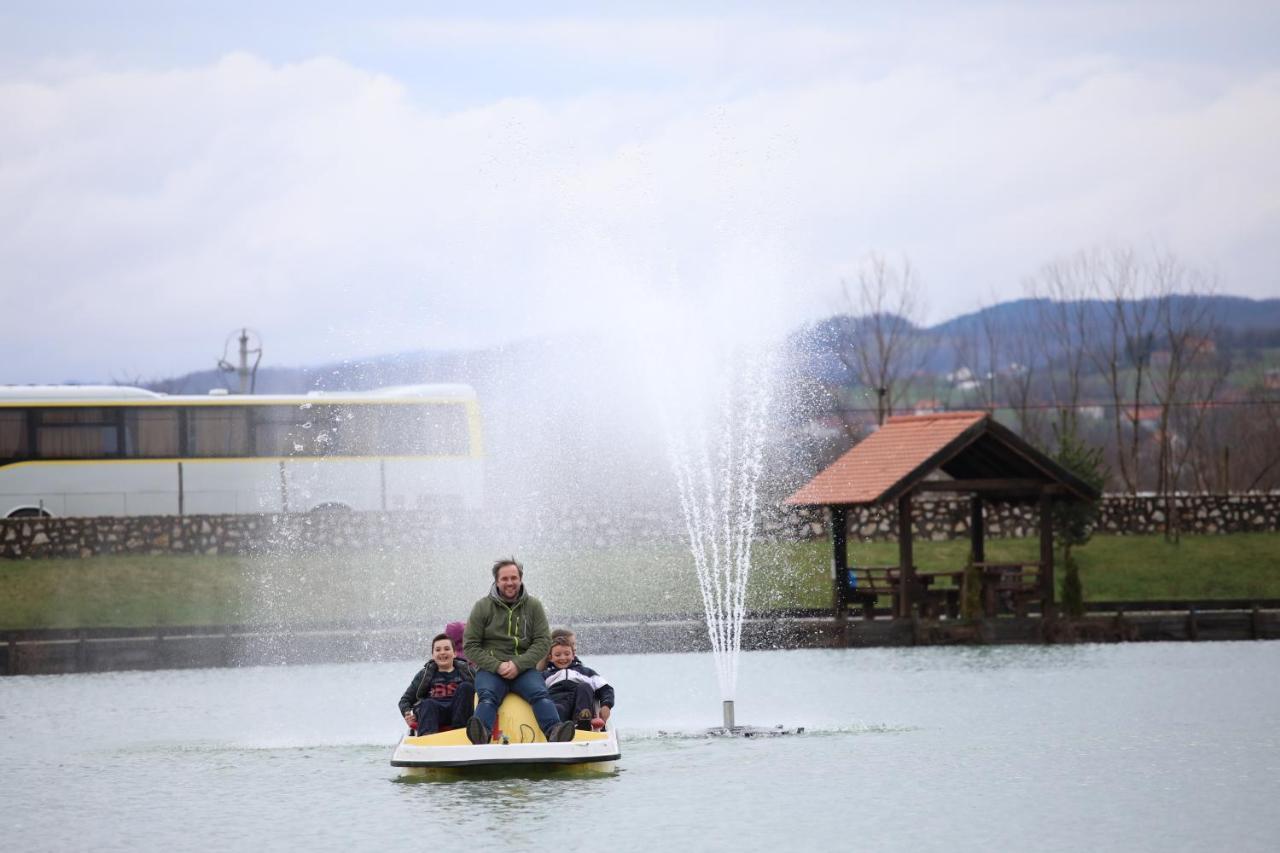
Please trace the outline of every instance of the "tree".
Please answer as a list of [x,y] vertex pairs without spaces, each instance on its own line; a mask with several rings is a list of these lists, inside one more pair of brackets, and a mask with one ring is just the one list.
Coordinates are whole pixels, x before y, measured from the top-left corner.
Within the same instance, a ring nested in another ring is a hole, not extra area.
[[1169,347],[1167,364],[1153,376],[1154,393],[1160,406],[1158,466],[1158,492],[1165,498],[1166,540],[1177,542],[1180,536],[1180,520],[1175,493],[1181,488],[1183,471],[1204,427],[1207,415],[1226,380],[1229,367],[1228,360],[1216,357],[1212,345],[1213,319],[1206,313],[1190,307],[1188,313],[1204,316],[1186,318],[1187,325],[1171,325],[1166,341]]
[[[1062,598],[1063,609],[1073,619],[1082,618],[1084,610],[1084,596],[1078,567],[1072,549],[1086,544],[1091,537],[1099,508],[1099,501],[1078,502],[1055,501],[1052,509],[1055,540],[1060,544],[1064,571]],[[1088,444],[1078,435],[1076,420],[1061,412],[1054,428],[1056,448],[1052,456],[1064,468],[1094,488],[1101,490],[1107,475],[1102,449]]]
[[838,356],[851,376],[876,395],[877,424],[881,425],[906,398],[912,380],[924,361],[918,328],[920,319],[919,296],[920,286],[909,262],[904,258],[900,267],[889,265],[882,256],[872,253],[862,265],[856,276],[856,289],[844,283],[845,304],[851,317],[846,344],[837,348]]
[[[1213,291],[1203,275],[1168,252],[1141,256],[1127,248],[1083,252],[1048,266],[1032,284],[1032,292],[1043,298],[1042,321],[1047,340],[1054,340],[1061,352],[1059,363],[1050,365],[1049,378],[1055,403],[1073,410],[1079,405],[1088,375],[1082,370],[1087,362],[1106,401],[1112,435],[1112,457],[1121,488],[1131,493],[1153,488],[1171,502],[1194,439],[1204,425],[1204,414],[1225,381],[1224,360],[1211,358],[1217,328],[1210,300],[1202,298]],[[1196,408],[1191,419],[1177,413],[1188,406]]]
[[1109,390],[1117,467],[1126,490],[1133,494],[1139,491],[1143,393],[1154,345],[1155,323],[1153,300],[1159,301],[1160,295],[1143,286],[1143,273],[1131,250],[1118,249],[1106,254],[1096,252],[1090,256],[1091,285],[1102,304],[1103,321],[1088,351],[1098,371],[1105,379]]
[[999,406],[1003,391],[1000,380],[1002,373],[1002,347],[1006,338],[1005,330],[1001,327],[991,306],[982,306],[971,318],[960,324],[952,338],[954,377],[969,376],[968,387],[980,408],[993,413]]
[[1045,412],[1037,403],[1037,384],[1041,377],[1041,369],[1045,359],[1044,346],[1039,329],[1029,315],[1021,314],[1013,327],[1005,329],[1005,348],[1009,361],[1003,374],[1001,383],[1006,400],[1013,409],[1017,421],[1019,434],[1034,444],[1043,444],[1045,437]]
[[1077,421],[1084,388],[1085,369],[1088,363],[1087,354],[1093,332],[1088,303],[1093,278],[1091,257],[1082,253],[1076,257],[1049,264],[1025,284],[1027,292],[1035,301],[1037,320],[1035,324],[1045,347],[1044,370],[1052,403],[1058,407],[1061,416]]

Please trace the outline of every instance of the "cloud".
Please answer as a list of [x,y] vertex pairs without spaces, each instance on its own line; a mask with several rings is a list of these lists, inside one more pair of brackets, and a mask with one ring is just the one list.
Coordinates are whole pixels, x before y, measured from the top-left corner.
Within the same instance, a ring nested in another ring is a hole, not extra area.
[[422,96],[411,79],[333,56],[288,63],[238,51],[210,63],[163,69],[120,70],[76,63],[60,74],[9,75],[0,85],[0,113],[13,117],[0,132],[0,285],[6,305],[21,304],[23,321],[7,335],[0,381],[53,381],[126,375],[161,376],[211,365],[228,331],[247,324],[261,331],[270,363],[291,364],[422,347],[467,347],[562,330],[600,328],[663,306],[711,305],[728,326],[764,335],[835,307],[840,281],[869,249],[910,255],[930,294],[932,320],[962,311],[991,294],[1018,295],[1020,278],[1056,255],[1100,242],[1161,242],[1195,263],[1215,266],[1226,291],[1274,295],[1277,164],[1268,144],[1280,130],[1280,76],[1272,69],[1213,66],[1087,50],[1047,53],[1012,48],[985,63],[980,57],[1004,44],[954,18],[921,29],[898,61],[875,27],[771,27],[765,18],[730,21],[554,22],[527,29],[466,22],[397,31],[402,41],[485,51],[497,65],[509,48],[585,53],[593,62],[646,69],[642,75],[584,80],[578,91],[479,98],[446,107]]

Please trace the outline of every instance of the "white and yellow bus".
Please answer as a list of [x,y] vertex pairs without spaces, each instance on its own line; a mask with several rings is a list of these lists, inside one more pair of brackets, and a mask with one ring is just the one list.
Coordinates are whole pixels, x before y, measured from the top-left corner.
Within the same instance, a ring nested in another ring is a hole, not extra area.
[[102,516],[419,509],[454,506],[476,508],[482,503],[484,457],[479,407],[474,390],[465,384],[403,386],[364,392],[245,396],[223,394],[170,396],[138,388],[115,386],[0,386],[0,518],[31,516]]

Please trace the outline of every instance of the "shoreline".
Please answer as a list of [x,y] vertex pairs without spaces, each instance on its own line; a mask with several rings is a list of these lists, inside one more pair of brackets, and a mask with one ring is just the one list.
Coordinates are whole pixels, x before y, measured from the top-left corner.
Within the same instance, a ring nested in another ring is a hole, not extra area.
[[[315,625],[286,628],[231,626],[0,630],[0,675],[34,675],[145,670],[357,662],[401,661],[416,657],[405,650],[424,649],[434,631],[402,626]],[[1175,602],[1159,602],[1136,613],[1137,603],[1087,615],[1082,620],[1045,620],[1037,615],[968,621],[961,620],[832,618],[830,612],[792,611],[753,614],[742,622],[742,649],[853,648],[952,645],[1041,645],[1082,643],[1280,640],[1280,601],[1260,602],[1223,602],[1230,609],[1215,609],[1212,601],[1174,607]],[[570,620],[590,654],[644,654],[711,651],[705,622],[689,613],[668,616]]]

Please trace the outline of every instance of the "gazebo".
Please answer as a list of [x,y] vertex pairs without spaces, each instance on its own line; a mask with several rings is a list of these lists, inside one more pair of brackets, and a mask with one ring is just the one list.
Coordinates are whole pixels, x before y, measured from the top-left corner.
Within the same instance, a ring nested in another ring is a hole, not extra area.
[[[891,592],[896,602],[895,616],[906,617],[937,576],[921,576],[913,563],[913,498],[926,494],[970,495],[970,532],[973,563],[983,571],[984,600],[993,603],[997,593],[1035,575],[1029,590],[1041,601],[1043,615],[1052,616],[1055,596],[1052,510],[1053,501],[1093,501],[1100,493],[982,411],[957,412],[890,417],[882,427],[865,438],[787,499],[790,505],[828,507],[833,548],[833,606],[841,619],[850,600],[861,596],[870,617],[876,593]],[[848,554],[848,512],[851,507],[897,507],[898,566],[864,574],[859,595],[854,594]],[[985,562],[983,506],[987,502],[1038,504],[1039,510],[1039,562],[995,565]]]

